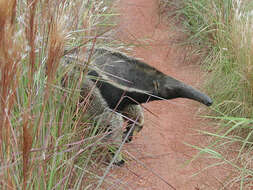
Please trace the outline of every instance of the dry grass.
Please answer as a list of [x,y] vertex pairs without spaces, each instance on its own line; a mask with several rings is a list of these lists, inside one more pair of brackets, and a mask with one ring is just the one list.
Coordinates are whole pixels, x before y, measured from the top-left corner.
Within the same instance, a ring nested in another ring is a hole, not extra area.
[[[84,78],[83,72],[64,89],[61,85],[61,79],[73,67],[63,64],[63,55],[69,50],[94,44],[103,44],[105,40],[99,37],[113,28],[112,19],[114,15],[111,10],[112,1],[68,0],[59,1],[37,0],[0,0],[0,108],[0,189],[83,189],[91,184],[85,183],[89,177],[96,182],[102,179],[90,169],[97,167],[96,157],[105,157],[107,144],[100,143],[101,135],[95,135],[98,128],[93,126],[88,120],[83,119],[82,108],[78,109],[79,95],[78,83]],[[98,154],[97,149],[104,150]]]
[[176,3],[178,1],[169,1],[163,0],[169,4],[179,5],[176,12],[183,20],[188,37],[188,43],[192,44],[198,47],[203,59],[202,60],[204,67],[208,72],[206,87],[209,95],[211,95],[215,103],[212,107],[213,111],[208,118],[212,118],[216,123],[217,127],[215,132],[205,131],[200,131],[216,139],[208,146],[203,148],[194,147],[200,151],[200,154],[207,154],[217,160],[217,165],[228,165],[233,169],[234,175],[228,180],[223,182],[224,188],[231,189],[252,189],[252,178],[253,174],[252,169],[252,144],[253,134],[252,130],[253,98],[253,56],[253,6],[252,1],[232,0],[215,1],[209,0],[201,0],[197,1],[191,0],[182,0],[180,4]]

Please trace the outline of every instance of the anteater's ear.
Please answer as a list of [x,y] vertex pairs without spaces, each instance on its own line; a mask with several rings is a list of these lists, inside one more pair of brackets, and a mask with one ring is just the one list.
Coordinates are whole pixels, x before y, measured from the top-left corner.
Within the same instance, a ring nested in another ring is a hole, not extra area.
[[159,96],[166,99],[171,99],[180,97],[180,94],[177,92],[180,90],[178,90],[181,86],[181,82],[173,78],[168,76],[163,76],[159,81]]
[[171,99],[178,98],[180,97],[180,93],[179,95],[178,90],[176,86],[166,85],[161,91],[161,95],[163,96],[160,96],[166,99]]

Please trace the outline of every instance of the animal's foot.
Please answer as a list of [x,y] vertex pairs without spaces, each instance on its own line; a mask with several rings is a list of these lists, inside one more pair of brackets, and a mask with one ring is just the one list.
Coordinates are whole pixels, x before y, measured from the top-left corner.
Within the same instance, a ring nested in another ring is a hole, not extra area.
[[123,160],[118,161],[113,163],[114,165],[122,167],[125,163],[125,161]]
[[131,127],[127,127],[126,129],[127,130],[123,132],[123,141],[127,136],[127,140],[126,138],[125,143],[128,143],[132,141],[134,133],[134,128],[132,129]]
[[117,154],[117,156],[115,155],[117,150],[117,148],[112,146],[111,148],[110,146],[109,152],[109,156],[107,158],[107,162],[105,162],[109,165],[112,161],[114,158],[113,165],[117,166],[121,166],[120,167],[124,165],[125,161],[124,160],[121,152]]

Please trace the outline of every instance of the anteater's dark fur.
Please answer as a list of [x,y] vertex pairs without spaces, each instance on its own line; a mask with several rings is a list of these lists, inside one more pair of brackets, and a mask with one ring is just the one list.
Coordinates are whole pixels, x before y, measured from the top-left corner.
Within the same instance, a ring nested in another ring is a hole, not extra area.
[[144,103],[150,101],[162,99],[185,98],[196,100],[208,106],[212,104],[212,101],[209,97],[195,89],[171,77],[166,75],[154,68],[146,64],[141,61],[127,56],[123,54],[102,49],[96,49],[94,53],[95,58],[90,65],[95,69],[88,74],[97,77],[94,81],[98,79],[96,84],[105,100],[111,109],[123,110],[126,105],[133,104]]
[[[90,68],[88,74],[88,76],[82,84],[81,95],[85,98],[89,94],[94,84],[96,87],[92,93],[94,100],[92,104],[93,108],[87,111],[91,114],[98,113],[99,115],[95,118],[101,121],[101,124],[106,124],[109,117],[107,113],[112,114],[114,112],[108,112],[108,108],[118,111],[127,117],[130,117],[128,129],[124,134],[116,134],[115,132],[110,135],[116,141],[123,138],[127,134],[133,135],[133,131],[128,132],[131,128],[131,124],[137,121],[136,127],[132,129],[139,131],[143,127],[144,118],[142,108],[138,105],[150,101],[164,99],[185,98],[192,99],[200,102],[208,106],[212,105],[212,100],[206,95],[188,85],[185,84],[165,74],[139,60],[127,56],[121,53],[107,50],[105,49],[95,49],[94,52],[90,51],[89,53],[94,53],[94,58],[90,64]],[[120,115],[110,117],[119,120],[118,122],[113,121],[109,122],[111,129],[117,129],[114,131],[121,131],[123,123]],[[124,113],[126,112],[135,112],[133,113]],[[118,163],[123,162],[120,159]],[[131,137],[127,139],[130,141]]]

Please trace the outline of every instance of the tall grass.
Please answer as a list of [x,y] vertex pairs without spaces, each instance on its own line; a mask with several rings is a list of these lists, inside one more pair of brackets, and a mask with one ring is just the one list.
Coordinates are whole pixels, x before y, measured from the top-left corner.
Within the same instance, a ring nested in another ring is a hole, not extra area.
[[252,126],[253,122],[252,118],[253,112],[253,60],[253,2],[245,0],[202,0],[196,1],[192,0],[172,1],[165,1],[169,4],[177,7],[177,14],[184,24],[185,30],[189,37],[187,42],[198,48],[194,53],[199,54],[204,67],[208,73],[206,83],[206,89],[208,93],[214,100],[213,112],[207,117],[214,120],[218,126],[215,132],[201,131],[215,139],[209,146],[203,148],[195,147],[200,150],[200,154],[207,154],[218,161],[213,165],[227,165],[232,169],[233,174],[223,185],[222,189],[252,189],[253,185],[252,148]]
[[[202,133],[213,138],[213,140],[208,146],[204,147],[190,145],[200,151],[194,159],[202,155],[206,158],[214,160],[213,164],[209,165],[202,170],[206,170],[213,167],[220,167],[223,169],[226,180],[220,182],[220,189],[233,189],[248,190],[252,189],[253,183],[252,176],[253,178],[253,171],[252,169],[253,165],[252,154],[253,150],[252,145],[252,137],[253,119],[224,116],[208,116],[208,118],[215,120],[218,125],[219,122],[219,127],[216,131],[212,132],[208,131],[199,131]],[[235,135],[243,129],[247,129],[249,132],[243,137],[240,135]]]
[[99,175],[101,163],[99,159],[103,160],[106,156],[108,146],[100,141],[101,135],[95,131],[97,127],[87,120],[83,120],[84,106],[79,106],[80,82],[84,77],[82,71],[77,78],[70,81],[65,89],[61,83],[62,79],[72,68],[64,63],[63,55],[76,47],[84,47],[95,43],[105,43],[104,38],[99,38],[114,26],[112,19],[114,15],[111,8],[113,1],[67,0],[60,1],[36,0],[0,0],[0,104],[0,189],[95,189],[99,180],[103,180]]
[[216,1],[203,0],[199,1],[191,1],[185,0],[183,3],[182,13],[186,19],[185,22],[190,37],[188,41],[199,46],[202,50],[204,60],[203,61],[206,65],[207,70],[210,72],[210,76],[207,82],[207,89],[209,94],[215,99],[216,105],[215,109],[225,114],[241,117],[251,117],[253,113],[253,91],[252,68],[253,64],[252,59],[253,46],[252,37],[253,18],[252,17],[253,5],[251,1],[230,0]]

